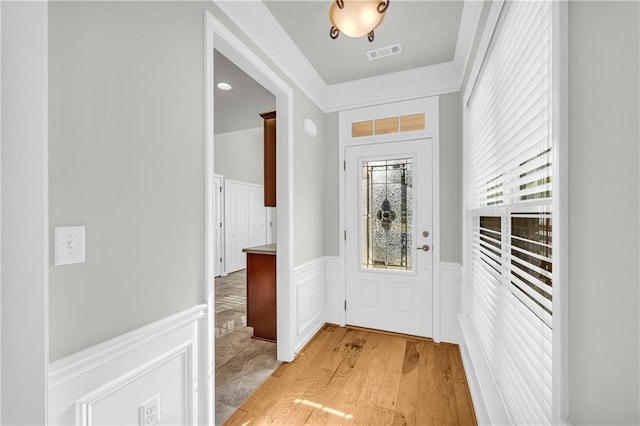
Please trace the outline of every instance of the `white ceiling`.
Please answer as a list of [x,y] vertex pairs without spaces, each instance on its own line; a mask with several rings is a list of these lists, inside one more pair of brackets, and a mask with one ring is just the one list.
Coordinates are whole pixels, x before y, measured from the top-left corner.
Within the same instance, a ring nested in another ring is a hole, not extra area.
[[[264,3],[275,18],[322,78],[326,84],[333,84],[447,62],[454,60],[457,39],[464,2],[459,0],[443,1],[391,1],[384,20],[379,27],[375,29],[375,40],[371,43],[364,37],[355,39],[342,34],[334,41],[329,36],[330,23],[329,12],[332,0],[318,1],[276,1],[268,0]],[[388,46],[396,43],[401,43],[401,54],[372,61],[367,60],[366,50]]]
[[214,56],[214,72],[215,84],[225,82],[233,86],[231,91],[223,91],[214,86],[214,106],[215,110],[214,123],[215,134],[261,127],[264,121],[258,114],[275,110],[275,96],[273,95],[216,50]]
[[[330,21],[327,13],[333,0],[257,0],[239,1],[214,0],[220,8],[292,80],[325,112],[335,111],[397,100],[428,96],[460,90],[465,67],[482,8],[483,0],[392,0],[382,23],[375,31],[375,40],[370,44],[366,38],[353,39],[341,34],[335,41],[329,37]],[[215,60],[215,83],[224,78],[237,81],[232,91],[223,93],[216,88],[215,99],[216,106],[215,133],[258,127],[262,124],[257,113],[275,109],[275,97],[218,53]],[[401,42],[402,54],[369,62],[366,57],[366,50],[390,45]]]

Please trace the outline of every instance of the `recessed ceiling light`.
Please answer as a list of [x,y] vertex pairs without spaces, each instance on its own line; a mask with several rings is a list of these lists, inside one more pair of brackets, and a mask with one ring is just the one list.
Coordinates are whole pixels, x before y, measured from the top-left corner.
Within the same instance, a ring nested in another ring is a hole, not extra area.
[[221,90],[227,91],[232,89],[232,87],[230,84],[223,82],[221,82],[217,84],[217,87]]

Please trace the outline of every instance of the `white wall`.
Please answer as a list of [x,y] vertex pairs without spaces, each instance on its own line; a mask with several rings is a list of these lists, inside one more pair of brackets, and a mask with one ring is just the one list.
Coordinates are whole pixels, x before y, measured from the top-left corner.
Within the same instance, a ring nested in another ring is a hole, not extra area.
[[[203,110],[203,10],[208,9],[290,84],[271,60],[253,46],[212,2],[179,2],[53,2],[50,13],[50,87],[51,135],[50,214],[51,226],[74,224],[87,226],[87,263],[52,268],[50,307],[51,357],[57,359],[204,301],[202,292],[204,219]],[[324,256],[323,203],[324,115],[299,89],[293,88],[294,120],[294,261],[297,266]],[[314,140],[305,135],[302,127],[304,117],[315,120],[321,133]],[[151,294],[154,304],[145,303]]]
[[1,252],[2,276],[1,319],[2,353],[1,414],[0,423],[8,425],[28,424],[39,425],[46,423],[46,405],[48,358],[46,319],[47,315],[47,238],[47,112],[46,108],[47,90],[47,4],[42,2],[3,2],[1,22],[2,82],[1,181]]
[[263,143],[263,128],[249,129],[226,133],[215,134],[214,139],[214,170],[216,174],[222,175],[227,179],[263,185],[264,176],[263,173],[264,168]]
[[639,405],[639,256],[639,129],[639,4],[635,2],[569,2],[569,277],[569,367],[570,421],[575,424],[640,424]]
[[203,124],[202,5],[167,3],[54,3],[50,5],[49,35],[50,57],[50,225],[86,225],[86,264],[51,267],[50,306],[51,359],[56,359],[202,302],[204,213]]
[[[294,177],[294,227],[295,231],[294,254],[294,264],[298,266],[325,256],[324,246],[325,232],[324,227],[325,203],[325,152],[328,139],[325,135],[325,116],[317,106],[304,96],[296,95],[293,102],[297,105],[294,109],[294,130],[295,134],[294,161],[295,166]],[[309,118],[317,124],[317,136],[313,138],[304,133],[303,124],[305,118]]]
[[339,256],[341,240],[339,226],[339,174],[344,169],[339,162],[339,117],[337,112],[325,114],[325,172],[324,185],[325,189],[324,204],[324,251],[326,256]]
[[440,96],[440,188],[440,227],[441,261],[462,264],[462,211],[463,207],[462,198],[462,110],[460,93],[453,93]]

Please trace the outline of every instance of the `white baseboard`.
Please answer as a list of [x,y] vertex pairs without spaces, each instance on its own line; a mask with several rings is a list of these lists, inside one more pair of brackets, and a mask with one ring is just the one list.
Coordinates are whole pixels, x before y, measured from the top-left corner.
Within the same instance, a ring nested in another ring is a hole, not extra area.
[[315,334],[325,322],[325,258],[321,257],[294,268],[293,275],[293,281],[295,290],[296,310],[294,317],[296,321],[295,327],[296,333],[294,348],[294,352],[299,352],[304,346]]
[[502,425],[513,424],[506,410],[501,396],[489,367],[487,363],[472,325],[466,317],[461,314],[459,318],[460,327],[462,332],[462,338],[459,344],[464,368],[474,407],[478,424],[483,425]]
[[49,369],[49,398],[48,411],[49,423],[53,425],[134,424],[140,424],[140,406],[158,394],[160,402],[159,418],[162,424],[177,424],[194,425],[201,422],[198,418],[199,382],[198,341],[200,322],[206,320],[206,305],[199,305],[52,363]]

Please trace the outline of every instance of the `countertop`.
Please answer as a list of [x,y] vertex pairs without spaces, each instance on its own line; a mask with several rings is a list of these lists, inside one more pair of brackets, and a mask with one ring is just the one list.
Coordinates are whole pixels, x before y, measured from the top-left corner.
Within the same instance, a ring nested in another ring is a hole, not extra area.
[[243,248],[242,251],[246,253],[256,254],[275,255],[276,255],[277,248],[277,244],[275,243],[271,243],[273,244],[269,244],[251,247],[247,248]]

